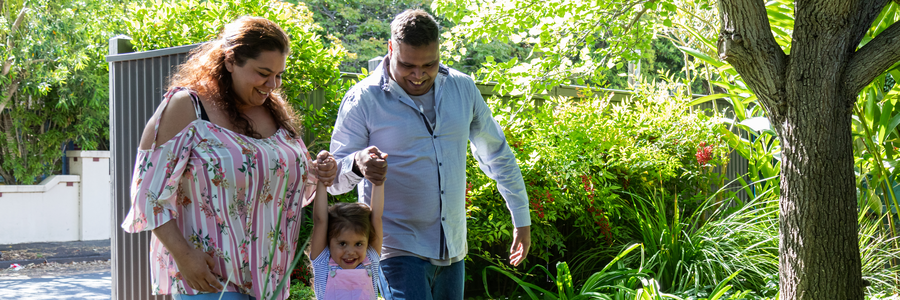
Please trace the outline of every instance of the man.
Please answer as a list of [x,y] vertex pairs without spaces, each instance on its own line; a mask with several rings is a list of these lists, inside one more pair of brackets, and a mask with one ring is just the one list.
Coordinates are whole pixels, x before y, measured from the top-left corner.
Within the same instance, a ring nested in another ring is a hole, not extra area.
[[[389,42],[389,52],[379,67],[368,77],[354,86],[343,98],[331,142],[331,151],[339,162],[339,174],[329,192],[336,194],[348,192],[359,182],[364,182],[358,190],[360,199],[369,204],[372,183],[385,183],[385,204],[383,220],[384,241],[381,264],[384,276],[382,283],[387,299],[462,299],[464,286],[464,259],[467,252],[465,211],[466,161],[467,142],[471,141],[473,154],[486,174],[496,181],[511,213],[515,229],[510,264],[518,265],[526,256],[530,246],[530,217],[526,192],[521,172],[502,132],[471,78],[439,63],[439,28],[433,17],[422,10],[408,10],[396,16],[391,25],[392,36]],[[386,164],[377,165],[367,153],[388,153]]]

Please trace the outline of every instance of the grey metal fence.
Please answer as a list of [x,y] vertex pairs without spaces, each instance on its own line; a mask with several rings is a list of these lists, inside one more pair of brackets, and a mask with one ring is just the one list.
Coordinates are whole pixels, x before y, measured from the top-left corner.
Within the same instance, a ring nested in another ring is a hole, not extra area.
[[141,135],[145,125],[162,99],[168,79],[175,67],[186,59],[188,52],[198,45],[191,45],[137,53],[127,53],[132,51],[128,38],[117,38],[110,39],[110,55],[106,57],[109,63],[110,89],[109,101],[110,107],[110,131],[112,198],[111,264],[112,268],[112,299],[142,300],[147,299],[171,299],[167,296],[152,296],[151,289],[149,263],[149,248],[150,232],[134,234],[126,233],[119,227],[130,208],[130,187],[132,171]]
[[[145,125],[162,99],[169,77],[178,65],[185,61],[189,52],[200,44],[133,53],[128,37],[117,37],[110,40],[110,51],[108,55],[110,91],[109,99],[110,109],[110,134],[112,190],[112,235],[111,240],[112,282],[112,299],[142,300],[147,299],[171,299],[167,296],[151,296],[149,262],[149,232],[129,234],[119,228],[130,207],[130,185],[133,166],[141,135]],[[734,152],[729,156],[730,162],[725,171],[727,178],[732,179],[747,173],[747,160]],[[579,97],[578,86],[561,86],[550,91],[547,96]],[[314,91],[309,93],[304,101],[320,106],[325,101],[323,91]],[[613,93],[613,101],[631,96],[631,91],[609,90],[596,90],[602,93]],[[477,84],[484,97],[494,96],[493,84]],[[698,106],[701,109],[713,109],[712,102]],[[344,74],[343,79],[353,79],[352,74]],[[739,193],[741,200],[747,200],[747,194]],[[718,108],[729,105],[720,100]],[[732,186],[728,189],[737,190],[738,186]]]

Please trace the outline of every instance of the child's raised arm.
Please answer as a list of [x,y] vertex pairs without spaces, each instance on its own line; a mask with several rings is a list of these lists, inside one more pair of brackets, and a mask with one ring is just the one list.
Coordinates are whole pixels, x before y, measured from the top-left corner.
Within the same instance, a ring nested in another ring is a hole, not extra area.
[[[310,244],[310,259],[315,260],[322,252],[328,244],[327,238],[328,222],[328,205],[326,188],[323,182],[319,180],[316,187],[316,191],[313,206],[313,229]],[[317,166],[323,164],[335,164],[334,159],[328,155],[324,155],[320,153],[317,158],[316,162]]]
[[[375,237],[374,242],[370,246],[375,249],[380,257],[382,250],[383,237],[382,224],[382,218],[384,206],[384,185],[383,183],[379,185],[373,185],[372,196],[371,201],[372,217],[371,221],[375,232]],[[380,158],[374,157],[378,160],[383,160],[387,158],[387,153],[382,153],[374,154],[373,152],[372,156],[380,155]]]

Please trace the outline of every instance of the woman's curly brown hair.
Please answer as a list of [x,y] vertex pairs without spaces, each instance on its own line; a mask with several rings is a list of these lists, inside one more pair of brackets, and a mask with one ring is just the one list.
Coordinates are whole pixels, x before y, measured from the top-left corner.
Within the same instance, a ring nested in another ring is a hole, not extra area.
[[[237,108],[239,99],[233,87],[233,81],[230,73],[226,68],[226,62],[231,61],[238,66],[243,66],[248,59],[255,59],[264,51],[279,51],[283,54],[290,54],[290,42],[288,36],[279,25],[265,18],[244,16],[224,26],[217,38],[194,49],[186,62],[180,65],[170,81],[169,88],[178,87],[186,87],[196,91],[225,112],[231,122],[242,134],[256,138],[263,138]],[[279,126],[287,130],[293,138],[299,137],[300,126],[291,107],[282,97],[279,89],[271,92],[263,105],[272,115]]]

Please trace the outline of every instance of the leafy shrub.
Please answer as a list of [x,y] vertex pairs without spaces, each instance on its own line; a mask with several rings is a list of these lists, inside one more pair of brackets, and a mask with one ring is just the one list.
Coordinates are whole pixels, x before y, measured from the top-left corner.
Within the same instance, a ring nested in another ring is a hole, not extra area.
[[120,22],[121,8],[115,1],[103,0],[67,1],[38,0],[34,1],[0,1],[0,39],[4,40],[0,47],[0,136],[0,183],[34,185],[44,176],[60,173],[63,156],[64,145],[71,142],[87,150],[100,150],[108,148],[108,65],[104,59],[107,52],[108,38]]
[[[663,84],[639,91],[632,99],[616,103],[601,97],[588,98],[581,102],[553,101],[537,105],[527,105],[521,101],[514,103],[495,98],[487,100],[515,153],[525,181],[532,208],[532,247],[530,263],[544,263],[554,260],[572,261],[573,253],[582,253],[595,247],[605,249],[632,241],[633,233],[629,225],[635,217],[631,195],[662,189],[686,199],[692,211],[705,197],[712,185],[721,184],[721,177],[712,170],[713,166],[724,163],[725,147],[720,139],[716,123],[705,115],[685,108],[686,99],[668,94],[674,86]],[[467,194],[468,237],[470,253],[508,271],[515,271],[504,266],[500,258],[507,256],[512,231],[509,213],[492,180],[481,173],[474,159],[470,158],[467,170],[469,188]],[[590,275],[588,270],[576,266],[573,270],[576,277]],[[593,261],[609,260],[615,254],[608,251]],[[469,263],[469,274],[477,274],[481,265]],[[698,164],[698,149],[703,157]]]

